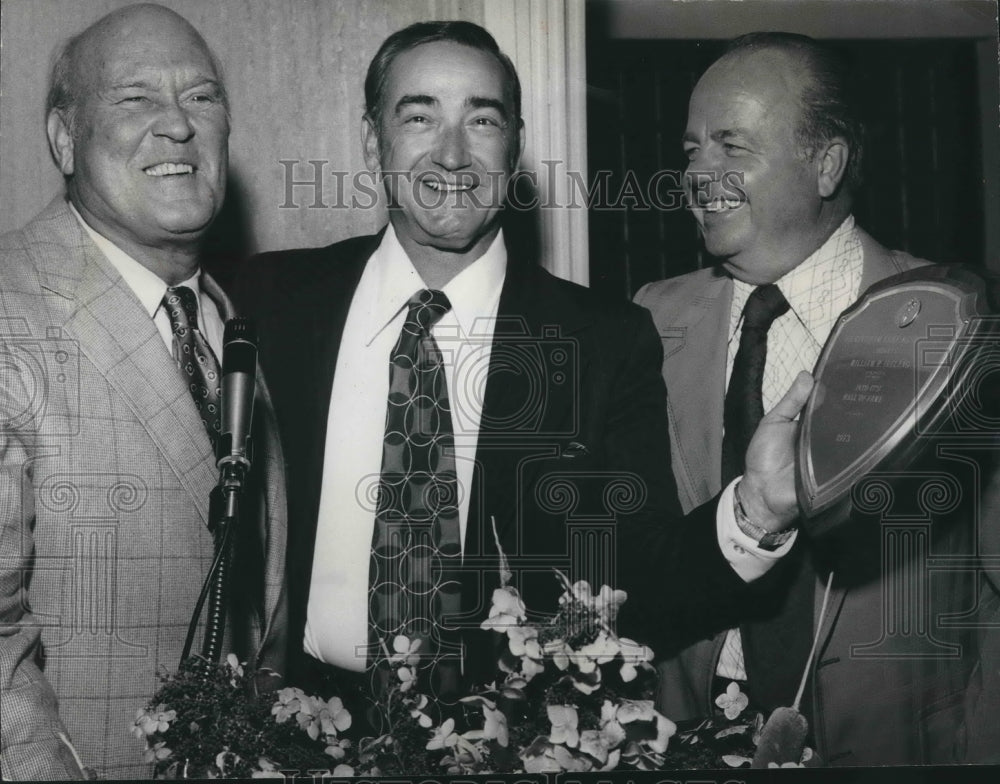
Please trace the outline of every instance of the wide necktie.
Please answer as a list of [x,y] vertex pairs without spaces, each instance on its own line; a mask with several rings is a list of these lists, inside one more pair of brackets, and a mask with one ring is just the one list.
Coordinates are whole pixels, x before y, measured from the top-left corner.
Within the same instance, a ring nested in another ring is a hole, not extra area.
[[209,344],[200,331],[198,323],[198,303],[194,291],[185,286],[168,287],[163,300],[163,306],[169,318],[177,351],[177,363],[184,376],[197,409],[215,450],[221,427],[221,375],[218,362]]
[[[774,587],[768,598],[760,600],[754,611],[756,617],[730,632],[725,643],[727,654],[736,657],[738,669],[745,669],[749,693],[757,707],[769,711],[773,708],[792,704],[811,641],[814,572],[807,548],[797,547],[783,559],[781,579]],[[744,306],[742,331],[725,400],[722,480],[724,485],[744,472],[746,450],[763,415],[763,379],[766,362],[768,333],[775,320],[789,310],[789,304],[776,284],[767,284],[754,289]],[[809,715],[811,701],[807,695],[801,707],[804,714]]]
[[409,300],[407,317],[390,358],[389,389],[381,473],[369,573],[369,666],[374,694],[386,683],[385,653],[396,654],[392,643],[398,634],[420,643],[416,677],[438,702],[450,704],[457,698],[462,654],[457,632],[444,626],[443,619],[459,614],[461,598],[457,572],[461,557],[458,497],[451,412],[442,354],[429,330],[452,306],[441,291],[421,290]]
[[743,472],[747,447],[764,413],[762,390],[767,351],[768,332],[774,321],[789,310],[789,303],[775,284],[768,284],[754,288],[744,307],[741,336],[725,398],[722,461],[722,480],[723,486]]

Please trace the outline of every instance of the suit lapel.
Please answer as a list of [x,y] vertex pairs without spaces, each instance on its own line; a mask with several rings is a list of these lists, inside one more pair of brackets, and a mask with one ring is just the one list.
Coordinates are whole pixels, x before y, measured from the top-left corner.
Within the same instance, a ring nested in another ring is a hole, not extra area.
[[52,203],[39,220],[44,226],[44,242],[40,244],[39,268],[43,286],[66,299],[65,320],[61,326],[103,377],[119,392],[192,498],[204,522],[208,524],[208,496],[215,484],[216,470],[211,445],[185,385],[154,324],[126,283],[84,232],[63,201]]
[[549,381],[566,367],[556,365],[550,347],[567,338],[573,341],[590,321],[566,299],[544,271],[511,258],[501,295],[492,345],[489,374],[485,393],[465,546],[467,552],[495,552],[490,518],[495,517],[500,541],[508,554],[518,552],[516,523],[521,515],[517,506],[522,495],[510,491],[519,485],[521,471],[530,469],[530,463],[520,458],[542,455],[547,450],[553,457],[558,449],[555,438],[540,441],[535,434],[566,430],[554,419],[569,414],[579,416],[574,391],[587,372],[583,358],[588,352],[577,352],[576,376],[561,385]]
[[730,277],[716,274],[700,282],[696,288],[673,300],[682,305],[675,321],[660,327],[664,350],[664,376],[668,391],[668,411],[671,429],[674,471],[682,480],[680,485],[685,511],[704,503],[720,490],[722,430],[730,307],[733,288]]

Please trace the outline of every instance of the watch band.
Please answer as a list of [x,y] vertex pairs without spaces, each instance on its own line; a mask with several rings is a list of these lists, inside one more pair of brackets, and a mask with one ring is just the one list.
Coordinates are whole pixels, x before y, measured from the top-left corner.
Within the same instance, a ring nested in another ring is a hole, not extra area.
[[743,533],[755,541],[759,548],[768,551],[774,551],[787,542],[797,530],[794,526],[778,532],[771,532],[750,520],[744,509],[740,493],[740,480],[734,488],[734,513],[737,526]]

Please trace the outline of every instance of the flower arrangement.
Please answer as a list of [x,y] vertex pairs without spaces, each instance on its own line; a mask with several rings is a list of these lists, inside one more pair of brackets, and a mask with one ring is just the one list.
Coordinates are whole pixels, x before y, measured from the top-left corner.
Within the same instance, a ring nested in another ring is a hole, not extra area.
[[613,622],[627,595],[604,585],[596,595],[584,581],[572,584],[557,571],[564,588],[558,613],[542,622],[529,623],[526,607],[505,569],[483,627],[505,637],[498,678],[461,699],[458,711],[439,720],[416,680],[420,641],[397,635],[387,653],[393,680],[378,704],[388,720],[389,731],[380,737],[352,737],[352,716],[337,697],[325,701],[293,687],[268,690],[269,672],[247,673],[233,654],[216,666],[193,657],[177,673],[164,676],[162,686],[146,708],[137,712],[133,727],[158,775],[173,778],[282,777],[281,771],[329,771],[333,776],[571,772],[738,766],[748,764],[764,724],[761,715],[745,716],[746,698],[735,685],[717,699],[717,715],[680,727],[654,709],[655,674],[652,649],[616,634]]

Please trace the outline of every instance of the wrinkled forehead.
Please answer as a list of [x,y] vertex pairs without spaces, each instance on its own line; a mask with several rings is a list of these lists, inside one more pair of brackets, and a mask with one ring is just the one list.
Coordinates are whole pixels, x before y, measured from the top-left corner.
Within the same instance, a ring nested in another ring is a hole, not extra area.
[[134,78],[146,81],[155,81],[166,76],[180,74],[192,79],[220,80],[214,60],[205,42],[195,29],[183,19],[172,12],[162,13],[144,8],[146,12],[109,18],[85,34],[79,44],[75,63],[77,72],[91,87],[98,88],[109,83]]

